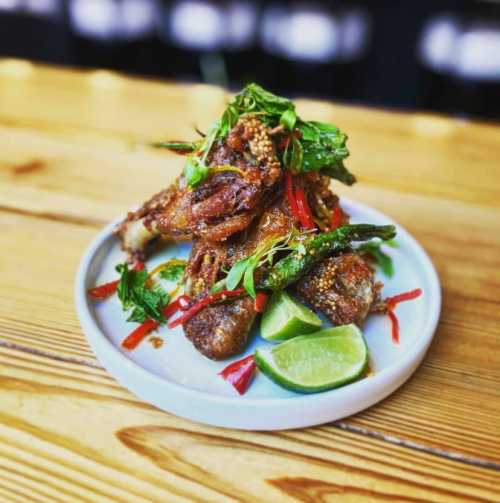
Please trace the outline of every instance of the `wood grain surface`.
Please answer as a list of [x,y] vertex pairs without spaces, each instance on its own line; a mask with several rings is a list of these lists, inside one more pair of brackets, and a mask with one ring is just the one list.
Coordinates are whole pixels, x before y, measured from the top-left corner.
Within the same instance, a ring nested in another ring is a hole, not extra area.
[[309,118],[332,121],[350,134],[350,167],[360,180],[354,188],[335,187],[341,194],[375,206],[403,224],[426,247],[442,279],[444,302],[441,322],[427,358],[411,380],[387,400],[358,415],[329,425],[290,432],[256,433],[211,428],[174,417],[144,403],[117,384],[97,362],[80,329],[73,306],[73,282],[79,258],[100,227],[170,182],[182,168],[182,158],[145,147],[149,139],[194,137],[193,124],[203,128],[221,111],[228,97],[221,90],[201,85],[177,85],[144,81],[98,71],[69,71],[0,59],[0,455],[0,502],[136,502],[149,501],[340,502],[400,501],[411,502],[500,502],[500,127],[422,114],[406,114],[299,100],[299,113]]

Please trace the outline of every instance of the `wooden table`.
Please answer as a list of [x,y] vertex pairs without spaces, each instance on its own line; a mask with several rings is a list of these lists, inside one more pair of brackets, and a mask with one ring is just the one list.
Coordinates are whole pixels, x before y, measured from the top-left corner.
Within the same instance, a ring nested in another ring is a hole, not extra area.
[[0,400],[0,502],[274,501],[327,501],[488,502],[500,500],[500,127],[420,114],[398,113],[304,101],[298,106],[303,116],[334,122],[350,134],[350,168],[360,179],[354,188],[337,187],[341,193],[374,206],[404,224],[426,248],[437,267],[443,285],[444,305],[440,325],[428,356],[413,378],[391,397],[359,415],[328,425],[298,431],[255,433],[217,429],[174,417],[142,402],[116,383],[95,359],[78,324],[73,303],[73,278],[82,252],[103,225],[172,180],[182,167],[182,158],[145,148],[144,142],[152,138],[192,138],[194,124],[204,128],[222,109],[227,97],[221,90],[205,86],[163,84],[115,76],[104,72],[65,71],[13,61],[0,61]]

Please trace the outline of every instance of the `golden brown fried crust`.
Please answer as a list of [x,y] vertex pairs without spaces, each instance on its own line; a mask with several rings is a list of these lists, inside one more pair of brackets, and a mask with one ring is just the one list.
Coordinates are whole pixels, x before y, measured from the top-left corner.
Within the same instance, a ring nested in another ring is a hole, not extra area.
[[217,141],[212,148],[207,162],[212,169],[207,179],[194,189],[188,187],[183,176],[179,177],[174,184],[154,196],[137,211],[130,213],[125,221],[119,226],[117,233],[122,241],[123,249],[135,257],[144,256],[149,242],[155,238],[164,241],[189,239],[199,237],[213,241],[222,241],[247,228],[268,204],[269,198],[275,196],[275,188],[281,177],[281,169],[268,128],[254,116],[241,117],[225,141]]
[[[264,212],[257,223],[249,230],[224,243],[215,243],[204,240],[195,240],[186,272],[187,295],[199,297],[207,294],[212,286],[236,261],[253,253],[259,244],[272,236],[287,234],[293,225],[292,221],[282,197],[281,197]],[[251,328],[256,315],[253,299],[248,296],[208,306],[184,324],[184,333],[200,352],[209,358],[217,360],[226,359],[243,351],[247,344]],[[255,277],[258,278],[262,271],[257,271]]]
[[360,256],[354,253],[347,253],[339,256],[328,258],[315,267],[312,271],[299,281],[297,285],[297,291],[301,297],[315,309],[322,311],[331,321],[335,325],[342,325],[352,323],[362,326],[365,319],[368,314],[373,303],[377,298],[380,287],[374,283],[374,271]]

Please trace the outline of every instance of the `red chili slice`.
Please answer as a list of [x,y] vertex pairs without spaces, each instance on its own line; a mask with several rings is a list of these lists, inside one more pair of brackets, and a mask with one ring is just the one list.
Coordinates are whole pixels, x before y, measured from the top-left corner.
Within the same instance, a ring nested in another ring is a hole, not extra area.
[[393,309],[398,303],[406,301],[415,299],[422,295],[422,289],[419,288],[406,292],[390,297],[386,298],[385,301],[389,309]]
[[240,288],[235,290],[226,290],[209,295],[199,300],[185,311],[185,313],[174,320],[168,324],[168,327],[172,329],[180,325],[182,325],[204,308],[209,305],[219,300],[222,300],[227,297],[231,297],[238,296],[246,292],[244,288]]
[[394,309],[398,303],[414,299],[422,295],[422,290],[419,288],[413,290],[396,295],[385,299],[386,307],[386,313],[391,321],[392,328],[391,330],[392,336],[392,340],[395,344],[399,344],[400,339],[400,335],[399,322],[397,317],[394,311]]
[[240,395],[242,395],[247,391],[256,367],[255,361],[253,355],[251,355],[229,365],[218,374],[233,386],[237,390]]
[[295,192],[298,211],[300,221],[303,227],[308,230],[316,228],[313,218],[311,210],[309,206],[305,192],[303,187],[299,185],[296,188]]
[[399,334],[399,323],[398,319],[396,315],[393,311],[389,309],[387,312],[388,317],[391,321],[392,327],[391,334],[392,332],[392,339],[393,343],[398,344],[399,344],[400,339]]
[[342,220],[342,216],[343,216],[341,208],[338,206],[336,206],[333,211],[332,215],[331,224],[331,229],[334,230],[341,226]]
[[156,321],[151,319],[147,319],[125,338],[122,342],[122,346],[124,349],[131,350],[135,349],[144,338],[151,332],[156,329],[160,324]]
[[260,313],[264,312],[266,304],[267,304],[268,296],[266,293],[262,292],[258,292],[255,299],[254,304],[254,308],[256,312]]

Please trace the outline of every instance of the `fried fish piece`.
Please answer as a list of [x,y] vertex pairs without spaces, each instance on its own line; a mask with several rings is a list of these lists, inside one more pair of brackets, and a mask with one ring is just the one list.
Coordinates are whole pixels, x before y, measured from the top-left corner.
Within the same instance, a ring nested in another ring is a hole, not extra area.
[[297,283],[297,291],[301,298],[315,309],[324,313],[334,325],[341,325],[354,323],[361,327],[373,304],[377,301],[382,284],[375,282],[374,271],[366,261],[358,254],[350,252],[337,256],[328,258],[319,264]]

